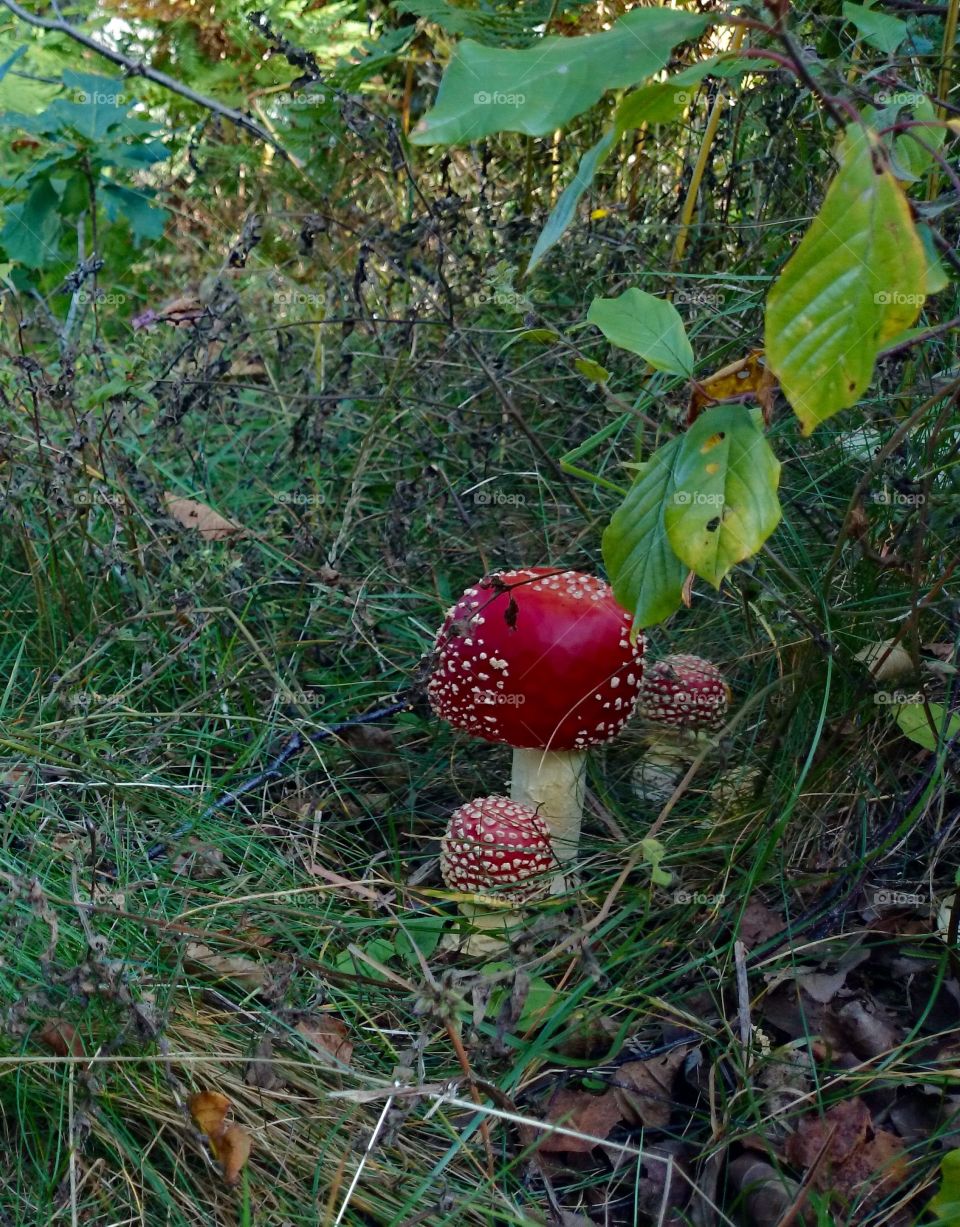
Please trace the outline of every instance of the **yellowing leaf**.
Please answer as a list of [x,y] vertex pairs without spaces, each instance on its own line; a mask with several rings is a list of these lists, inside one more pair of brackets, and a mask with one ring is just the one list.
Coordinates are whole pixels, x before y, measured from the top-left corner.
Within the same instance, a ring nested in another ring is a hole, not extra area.
[[730,363],[704,379],[694,381],[688,409],[688,424],[692,424],[706,406],[712,403],[737,399],[754,399],[761,405],[766,425],[771,419],[776,382],[765,362],[762,350],[754,350],[743,358]]
[[169,515],[184,527],[194,529],[206,540],[214,541],[226,539],[244,533],[242,526],[225,518],[206,504],[190,499],[177,496],[167,492],[164,496],[164,504]]
[[888,169],[875,166],[875,136],[859,124],[846,129],[841,151],[841,169],[830,185],[820,211],[769,294],[766,307],[765,346],[768,361],[801,423],[804,434],[859,399],[870,382],[877,354],[885,341],[909,328],[917,319],[926,293],[927,261],[905,195]]

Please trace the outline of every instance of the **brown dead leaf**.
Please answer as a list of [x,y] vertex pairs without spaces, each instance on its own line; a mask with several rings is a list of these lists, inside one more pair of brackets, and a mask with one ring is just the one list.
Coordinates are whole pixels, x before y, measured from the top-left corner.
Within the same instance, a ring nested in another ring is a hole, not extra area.
[[182,526],[198,531],[204,540],[216,541],[226,539],[245,532],[242,526],[224,517],[206,504],[166,492],[163,497],[164,504],[168,514]]
[[232,1125],[227,1127],[219,1138],[210,1140],[214,1151],[221,1164],[225,1181],[229,1184],[237,1183],[242,1169],[249,1158],[252,1147],[252,1140],[248,1132],[240,1126]]
[[37,1034],[37,1038],[57,1056],[66,1057],[66,1056],[81,1057],[85,1055],[82,1042],[74,1027],[68,1022],[56,1019],[46,1020]]
[[772,415],[776,382],[772,373],[765,364],[763,350],[756,350],[741,359],[727,365],[705,379],[694,382],[688,409],[688,426],[693,423],[705,407],[718,402],[746,399],[756,400],[762,409],[765,424],[769,426]]
[[596,1139],[605,1139],[622,1118],[621,1108],[613,1092],[609,1090],[597,1095],[583,1091],[560,1089],[549,1101],[545,1121],[588,1136],[578,1137],[563,1134],[530,1129],[525,1144],[537,1143],[539,1151],[558,1153],[587,1154],[599,1144]]
[[619,1066],[616,1072],[617,1085],[614,1091],[624,1119],[637,1122],[648,1128],[664,1128],[668,1125],[673,1109],[672,1088],[677,1073],[689,1051],[688,1046],[678,1046],[663,1054],[644,1060],[628,1061]]
[[237,1124],[226,1125],[226,1116],[231,1106],[229,1099],[215,1091],[204,1091],[192,1095],[188,1102],[189,1109],[198,1128],[209,1140],[211,1148],[221,1165],[225,1182],[235,1184],[251,1153],[252,1141],[247,1131]]
[[341,1019],[329,1014],[300,1019],[295,1026],[295,1030],[314,1047],[329,1054],[340,1063],[348,1065],[352,1057],[353,1047],[346,1024]]
[[906,1177],[907,1165],[901,1140],[892,1133],[875,1126],[870,1111],[862,1099],[858,1097],[835,1104],[822,1116],[811,1114],[802,1119],[797,1130],[786,1142],[787,1161],[807,1172],[816,1164],[812,1179],[818,1190],[833,1192],[847,1202],[858,1196],[872,1203],[900,1185]]
[[770,909],[761,899],[751,899],[746,906],[740,920],[739,938],[748,951],[772,938],[784,928],[784,918]]
[[267,967],[241,955],[228,955],[220,954],[201,943],[191,942],[186,945],[183,961],[193,969],[210,975],[214,978],[229,978],[254,990],[262,988],[268,980],[269,972]]

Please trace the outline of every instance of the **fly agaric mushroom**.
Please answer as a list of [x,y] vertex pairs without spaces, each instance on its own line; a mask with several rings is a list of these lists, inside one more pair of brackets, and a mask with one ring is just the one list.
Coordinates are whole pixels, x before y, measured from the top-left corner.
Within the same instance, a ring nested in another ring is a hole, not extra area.
[[723,727],[731,698],[731,691],[718,667],[708,660],[689,654],[673,654],[651,663],[643,675],[638,713],[650,722],[666,728],[688,730],[692,732],[714,732]]
[[464,804],[452,814],[441,844],[440,866],[443,879],[448,888],[483,898],[502,899],[505,894],[512,900],[526,901],[546,893],[544,875],[554,868],[549,828],[533,809],[503,797],[487,796]]
[[510,799],[533,808],[548,823],[555,859],[562,865],[576,857],[584,799],[586,748],[613,739],[632,715],[640,692],[644,638],[630,639],[631,617],[617,602],[608,583],[577,571],[538,567],[494,573],[466,590],[450,611],[436,638],[436,665],[427,689],[434,712],[456,727],[481,738],[514,747]]
[[706,734],[715,732],[723,727],[731,699],[730,689],[716,665],[705,659],[689,654],[674,654],[648,664],[643,677],[638,712],[648,723],[647,751],[634,770],[633,779],[634,791],[641,800],[658,808],[667,802],[674,791],[680,776],[681,764],[694,756],[690,749]]
[[[555,866],[549,828],[531,807],[498,796],[487,796],[466,803],[453,812],[441,842],[440,868],[444,882],[449,889],[471,896],[469,902],[461,903],[460,910],[480,932],[457,944],[468,953],[489,954],[502,949],[503,942],[490,935],[491,930],[503,931],[516,925],[520,918],[512,906],[527,903],[546,894],[550,885],[549,875]],[[497,904],[511,904],[510,910],[495,909]]]

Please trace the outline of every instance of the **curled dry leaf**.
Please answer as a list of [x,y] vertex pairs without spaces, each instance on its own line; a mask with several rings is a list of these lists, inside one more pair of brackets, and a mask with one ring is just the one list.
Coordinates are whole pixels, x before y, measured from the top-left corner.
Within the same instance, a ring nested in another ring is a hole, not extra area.
[[245,532],[242,526],[226,518],[207,505],[192,499],[184,498],[168,492],[162,496],[167,513],[183,527],[197,530],[204,540],[215,541],[227,539]]
[[692,424],[707,405],[730,400],[756,400],[763,412],[765,426],[769,425],[772,417],[774,397],[777,385],[775,378],[764,362],[763,350],[755,350],[744,357],[725,366],[703,380],[693,382],[693,388],[688,408],[688,425]]
[[870,1111],[861,1098],[857,1097],[837,1103],[822,1116],[811,1114],[802,1119],[796,1132],[787,1140],[786,1153],[788,1161],[806,1172],[815,1167],[812,1175],[813,1185],[824,1192],[832,1192],[845,1201],[857,1198],[862,1210],[899,1186],[906,1179],[907,1165],[901,1140],[894,1134],[875,1126]]
[[192,1095],[189,1100],[189,1110],[199,1130],[208,1138],[214,1154],[220,1163],[225,1181],[230,1184],[236,1183],[252,1149],[252,1141],[247,1131],[237,1124],[226,1124],[226,1118],[231,1106],[229,1099],[215,1091],[204,1091]]

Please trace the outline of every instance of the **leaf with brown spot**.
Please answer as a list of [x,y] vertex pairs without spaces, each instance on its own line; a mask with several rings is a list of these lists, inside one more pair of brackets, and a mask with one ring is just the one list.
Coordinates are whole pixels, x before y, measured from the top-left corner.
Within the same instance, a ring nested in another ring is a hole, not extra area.
[[237,536],[245,532],[242,526],[224,517],[204,503],[167,492],[162,496],[167,513],[183,527],[197,530],[204,540],[217,541]]
[[230,1100],[217,1091],[203,1091],[192,1095],[188,1102],[190,1112],[198,1128],[208,1139],[214,1154],[220,1163],[225,1181],[230,1184],[235,1184],[251,1153],[252,1141],[247,1131],[237,1124],[226,1125],[226,1117],[231,1105]]
[[668,1124],[673,1110],[672,1087],[677,1073],[689,1050],[689,1046],[678,1046],[663,1054],[643,1060],[629,1061],[619,1066],[616,1072],[617,1087],[613,1090],[625,1119],[632,1120],[648,1128],[665,1128]]
[[300,1019],[294,1029],[314,1047],[329,1054],[340,1063],[348,1065],[352,1057],[353,1047],[346,1024],[341,1019],[329,1014]]
[[762,350],[755,350],[744,357],[723,367],[705,379],[694,382],[688,409],[688,425],[692,424],[707,405],[734,400],[756,400],[761,407],[765,425],[769,425],[772,415],[776,380],[765,364]]

